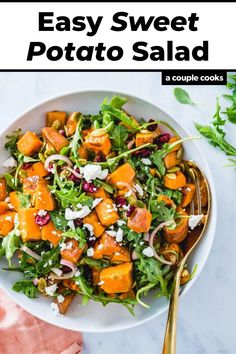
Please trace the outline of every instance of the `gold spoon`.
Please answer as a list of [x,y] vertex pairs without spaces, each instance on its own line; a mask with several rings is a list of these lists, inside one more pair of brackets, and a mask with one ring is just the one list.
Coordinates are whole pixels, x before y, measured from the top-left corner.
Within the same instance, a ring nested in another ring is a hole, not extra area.
[[[185,244],[184,255],[183,259],[179,262],[175,276],[172,293],[170,299],[168,315],[165,334],[162,354],[176,354],[176,331],[177,323],[178,307],[180,284],[181,275],[187,260],[190,254],[197,245],[204,233],[207,223],[210,211],[211,202],[211,198],[210,189],[207,179],[202,170],[192,161],[184,161],[182,166],[185,171],[189,177],[192,183],[195,183],[196,188],[194,201],[192,201],[190,207],[190,211],[191,215],[201,215],[204,210],[203,223],[195,228],[191,233],[189,237],[186,238]],[[205,197],[208,199],[203,200],[202,193],[205,193]]]

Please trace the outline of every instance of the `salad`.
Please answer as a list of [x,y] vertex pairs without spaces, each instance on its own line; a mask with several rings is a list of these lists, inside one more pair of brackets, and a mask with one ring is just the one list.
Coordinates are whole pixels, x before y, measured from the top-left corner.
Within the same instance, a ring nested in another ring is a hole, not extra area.
[[[190,214],[190,204],[195,198],[195,185],[190,178],[183,159],[183,141],[190,138],[182,139],[167,123],[152,119],[148,121],[141,119],[137,120],[123,109],[127,99],[116,96],[109,101],[105,98],[97,115],[86,115],[79,112],[69,113],[60,111],[46,112],[45,126],[39,132],[29,131],[23,132],[19,129],[6,137],[5,147],[11,156],[4,163],[6,171],[0,177],[0,257],[7,259],[8,265],[4,270],[22,273],[22,279],[13,284],[13,290],[20,292],[31,298],[37,297],[41,294],[52,299],[51,308],[57,315],[65,314],[75,295],[80,295],[84,306],[90,299],[104,304],[113,303],[121,303],[133,314],[136,303],[148,308],[143,297],[149,294],[159,297],[170,295],[177,265],[183,254],[184,241],[201,221],[201,217]],[[181,276],[181,284],[185,284],[192,276],[186,267]],[[204,206],[204,190],[202,190],[202,206]]]

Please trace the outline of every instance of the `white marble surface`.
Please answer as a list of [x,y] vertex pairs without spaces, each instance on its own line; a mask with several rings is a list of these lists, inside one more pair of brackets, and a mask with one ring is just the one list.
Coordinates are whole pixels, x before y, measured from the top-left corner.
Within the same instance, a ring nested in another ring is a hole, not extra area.
[[[222,167],[228,162],[224,154],[210,146],[204,140],[199,143],[204,151],[212,171],[216,186],[218,205],[218,226],[214,244],[205,270],[186,296],[181,300],[178,333],[178,354],[236,354],[236,343],[235,328],[236,320],[235,301],[236,281],[235,272],[236,228],[234,222],[236,204],[234,200],[236,171],[230,168]],[[192,121],[206,122],[210,119],[215,109],[215,97],[225,91],[224,87],[217,86],[197,87],[192,86],[188,88],[193,100],[199,104],[198,108],[181,105],[173,98],[172,87],[160,86],[160,73],[0,73],[0,129],[26,109],[48,98],[74,90],[103,88],[127,92],[150,100],[184,124],[192,134],[196,134]],[[137,328],[119,332],[106,334],[84,334],[85,344],[84,354],[144,354],[159,354],[161,351],[166,314],[163,316]],[[228,124],[229,139],[236,145],[236,126]]]

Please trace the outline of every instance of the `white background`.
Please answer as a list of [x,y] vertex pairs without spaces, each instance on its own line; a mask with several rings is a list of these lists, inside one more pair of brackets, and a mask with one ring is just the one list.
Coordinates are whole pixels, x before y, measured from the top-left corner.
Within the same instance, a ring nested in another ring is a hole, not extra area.
[[[52,3],[0,3],[0,69],[44,68],[55,69],[86,69],[99,68],[116,69],[120,68],[131,69],[166,69],[170,68],[179,69],[202,69],[206,68],[213,69],[235,69],[236,46],[232,44],[235,31],[235,23],[236,3],[100,3]],[[26,61],[30,41],[40,41],[45,43],[47,48],[53,45],[64,47],[69,42],[73,42],[76,47],[84,45],[95,45],[99,42],[104,42],[107,47],[118,45],[123,47],[125,54],[119,62],[113,62],[108,60],[101,62],[94,60],[90,62],[79,62],[77,59],[71,63],[63,59],[55,62],[50,62],[45,55],[36,58],[31,62]],[[179,32],[170,29],[164,32],[159,32],[152,28],[147,32],[132,32],[127,29],[122,32],[110,31],[113,14],[119,11],[125,11],[137,18],[141,15],[148,16],[166,16],[171,19],[175,16],[189,17],[192,12],[196,12],[200,19],[197,23],[199,30],[193,33],[189,29]],[[186,62],[171,61],[167,62],[154,62],[149,60],[142,62],[132,61],[132,44],[137,41],[147,41],[150,46],[157,45],[165,47],[166,40],[172,40],[176,46],[183,45],[192,47],[202,44],[203,40],[209,40],[209,62],[198,62],[193,60]],[[96,36],[92,37],[86,36],[86,31],[80,32],[73,31],[69,32],[38,32],[38,15],[39,11],[46,12],[55,11],[55,18],[62,15],[71,18],[78,16],[91,16],[95,18],[100,15],[105,17]]]
[[[235,211],[236,206],[235,197],[235,189],[236,171],[231,168],[222,167],[227,163],[227,157],[202,139],[199,143],[206,156],[212,172],[216,187],[218,206],[218,225],[214,244],[208,261],[205,268],[198,280],[181,302],[178,331],[178,354],[235,354],[236,341],[235,332],[236,319],[235,302],[236,280],[235,274],[236,264],[235,258],[236,242]],[[160,73],[154,73],[0,73],[0,129],[16,118],[23,111],[45,99],[71,91],[86,89],[111,89],[115,91],[124,91],[151,101],[171,115],[182,124],[195,136],[196,132],[193,126],[193,121],[204,123],[209,122],[215,109],[215,97],[227,91],[223,86],[201,87],[187,87],[193,100],[198,104],[197,108],[181,105],[174,98],[171,87],[160,85]],[[164,315],[140,327],[120,332],[105,334],[84,334],[85,345],[84,354],[161,354],[166,315]],[[236,145],[235,125],[228,123],[228,139]]]

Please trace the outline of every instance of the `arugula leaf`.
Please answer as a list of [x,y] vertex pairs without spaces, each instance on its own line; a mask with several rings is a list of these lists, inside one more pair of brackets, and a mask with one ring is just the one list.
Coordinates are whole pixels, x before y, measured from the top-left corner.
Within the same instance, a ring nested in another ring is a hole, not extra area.
[[174,90],[174,95],[176,99],[179,103],[184,104],[195,105],[195,103],[191,100],[190,96],[187,92],[187,91],[179,87],[176,87]]
[[76,239],[79,243],[79,247],[81,248],[86,244],[87,240],[87,235],[85,230],[80,228],[77,228],[74,230],[71,229],[63,233],[62,236],[70,238],[72,238]]
[[66,230],[68,226],[68,222],[65,218],[64,214],[60,211],[52,211],[50,212],[50,216],[51,218],[53,223],[58,230],[64,231]]
[[104,113],[109,113],[117,118],[122,122],[130,126],[135,129],[137,129],[139,125],[138,124],[138,123],[133,120],[123,111],[121,109],[115,108],[109,105],[105,105],[103,104],[101,105],[101,109],[104,115]]
[[117,125],[113,132],[112,136],[113,140],[113,146],[118,149],[123,149],[125,144],[126,139],[128,138],[128,134],[127,130],[124,126],[120,125]]
[[3,239],[0,239],[0,258],[5,256],[6,252],[5,248],[2,247],[2,243]]
[[3,176],[5,178],[7,186],[11,189],[14,190],[14,191],[19,189],[18,185],[16,183],[15,185],[15,180],[13,176],[12,175],[8,173],[4,173]]
[[111,302],[118,303],[119,303],[125,306],[132,315],[134,315],[134,313],[133,306],[138,302],[134,299],[121,299],[118,297],[112,297],[104,295],[104,293],[99,293],[98,295],[94,294],[94,290],[88,283],[82,274],[78,277],[73,278],[79,286],[80,288],[80,293],[84,296],[86,297],[84,302],[88,302],[88,298],[93,300],[97,302],[101,302],[104,306]]
[[36,268],[38,273],[44,275],[48,274],[53,267],[59,267],[60,265],[60,260],[59,258],[60,254],[60,250],[59,246],[57,246],[46,252],[41,256],[41,260],[39,260],[36,266]]
[[19,236],[16,236],[15,233],[16,228],[13,228],[15,229],[10,232],[9,232],[7,236],[5,236],[2,242],[2,248],[5,249],[5,256],[9,263],[9,266],[11,266],[11,259],[13,256],[16,250],[17,250],[20,248],[20,244],[21,244]]
[[109,266],[109,263],[105,261],[97,259],[94,259],[90,257],[83,257],[80,262],[81,265],[87,264],[88,266],[93,267],[99,269],[101,269]]
[[236,156],[236,148],[225,140],[225,133],[222,127],[225,123],[226,121],[221,118],[220,113],[220,107],[218,99],[217,98],[217,103],[216,112],[213,117],[213,121],[211,123],[212,126],[208,125],[202,125],[198,123],[195,123],[195,127],[199,132],[202,135],[208,139],[209,143],[216,147],[218,147],[228,155]]
[[19,129],[15,131],[11,134],[6,136],[7,143],[6,141],[5,145],[5,149],[10,152],[11,155],[15,155],[14,154],[17,150],[16,144],[18,140],[21,133],[21,129],[19,127]]
[[83,118],[81,114],[82,113],[78,113],[76,117],[78,118],[78,123],[76,127],[76,130],[73,136],[73,138],[70,144],[71,150],[71,152],[74,158],[78,158],[78,153],[79,141],[83,142],[82,141],[81,131],[82,129]]
[[153,214],[153,219],[157,220],[159,222],[169,221],[174,220],[175,209],[173,208],[166,207],[165,203],[163,201],[153,200],[152,200],[150,204],[150,207],[151,211],[154,215]]
[[36,298],[38,293],[38,289],[34,286],[31,280],[19,280],[21,281],[17,281],[13,286],[12,289],[17,292],[23,292],[27,297],[32,298]]
[[112,107],[116,108],[121,109],[123,105],[127,103],[127,99],[123,97],[119,96],[114,96],[110,101],[108,104]]
[[164,175],[165,173],[165,169],[166,171],[163,159],[164,155],[164,151],[160,150],[158,150],[154,152],[152,156],[152,160],[155,165],[156,165],[158,170],[161,175]]
[[20,202],[20,208],[29,208],[31,204],[30,200],[30,196],[29,194],[25,194],[18,192],[17,194],[19,198]]
[[80,204],[84,206],[89,206],[87,207],[91,208],[93,203],[93,198],[86,195],[86,193],[82,193],[78,198],[77,200],[77,204]]

